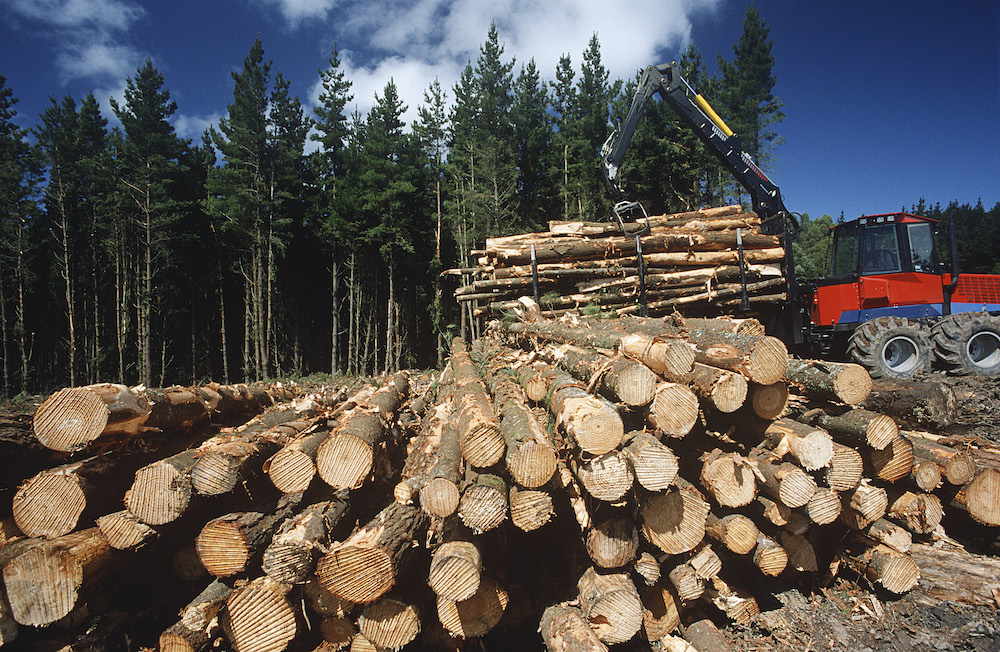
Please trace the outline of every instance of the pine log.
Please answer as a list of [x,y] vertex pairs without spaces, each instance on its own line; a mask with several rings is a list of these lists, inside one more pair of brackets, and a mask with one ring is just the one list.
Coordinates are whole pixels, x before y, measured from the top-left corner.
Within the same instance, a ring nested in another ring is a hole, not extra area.
[[606,569],[622,568],[630,563],[635,557],[638,550],[639,541],[636,526],[632,518],[626,515],[616,514],[600,521],[585,534],[585,543],[588,554],[598,567]]
[[858,408],[839,415],[819,413],[813,421],[819,426],[834,434],[845,438],[849,443],[860,443],[877,450],[885,450],[900,433],[895,421],[891,418],[885,415]]
[[752,560],[764,575],[776,577],[788,566],[788,554],[782,545],[764,533],[758,532],[756,545],[753,551]]
[[[654,216],[649,216],[642,221],[652,228],[669,226],[674,227],[687,224],[692,221],[703,222],[707,220],[715,220],[739,216],[738,221],[747,229],[760,221],[753,212],[742,215],[742,205],[729,205],[679,213]],[[567,235],[616,235],[620,233],[620,228],[615,222],[599,222],[559,221],[553,220],[548,223],[549,230],[554,234]],[[699,228],[689,230],[713,230],[701,225]],[[725,229],[734,228],[727,225],[720,227]]]
[[408,549],[427,525],[427,516],[415,507],[392,502],[367,524],[323,556],[317,565],[317,575],[323,587],[335,595],[354,603],[369,603],[384,595],[395,583],[398,570]]
[[543,351],[543,358],[554,362],[575,377],[589,386],[598,386],[609,400],[619,401],[630,408],[646,405],[652,400],[656,385],[656,376],[649,367],[627,359],[610,357],[601,353],[570,344],[564,344]]
[[143,467],[136,472],[134,482],[125,495],[125,505],[128,510],[143,522],[154,526],[167,524],[175,520],[187,510],[193,493],[191,478],[191,471],[198,459],[198,449],[190,449]]
[[695,358],[697,362],[743,374],[747,379],[761,385],[768,385],[781,381],[787,368],[788,357],[786,348],[780,340],[769,336],[756,336],[744,334],[691,330],[686,333],[686,339],[695,347]]
[[941,486],[942,480],[941,466],[930,460],[921,460],[915,454],[915,459],[913,467],[911,470],[909,479],[917,489],[923,492],[931,492]]
[[230,513],[211,520],[202,528],[195,541],[196,550],[206,570],[211,574],[220,578],[230,577],[247,569],[252,559],[262,552],[275,532],[285,520],[291,517],[299,510],[303,495],[297,494],[284,494],[270,513],[252,512],[242,512]]
[[937,607],[942,604],[951,602],[997,608],[997,579],[1000,575],[1000,558],[972,554],[962,548],[914,543],[910,553],[920,570],[920,574],[924,582],[906,597],[921,607]]
[[24,533],[17,527],[16,522],[12,516],[0,520],[0,547],[24,537]]
[[787,385],[783,382],[766,385],[754,384],[750,390],[751,398],[751,406],[754,412],[759,418],[771,421],[775,420],[783,416],[787,410],[789,395]]
[[693,568],[688,563],[684,562],[674,567],[668,574],[668,578],[673,586],[677,595],[682,602],[688,602],[696,600],[704,594],[705,588],[705,582],[703,578],[699,577]]
[[761,485],[763,490],[789,508],[801,507],[807,504],[817,489],[815,481],[798,466],[789,462],[783,462],[770,451],[757,450],[751,453],[750,458],[755,461],[764,479]]
[[211,496],[229,492],[237,485],[244,467],[253,459],[267,458],[315,425],[317,418],[300,418],[294,405],[286,405],[283,409],[266,412],[233,433],[216,436],[204,442],[200,447],[200,456],[191,471],[192,486],[201,495]]
[[647,498],[640,507],[642,531],[646,539],[668,554],[679,554],[691,550],[704,538],[709,506],[700,493],[689,483],[678,477],[675,481],[675,485],[663,493],[655,494]]
[[935,427],[946,426],[953,422],[959,402],[952,388],[942,383],[879,379],[874,384],[871,392],[862,405],[868,410],[886,414],[904,423],[930,425]]
[[[684,628],[684,639],[689,642],[695,648],[695,652],[730,652],[732,648],[718,627],[709,619],[702,619],[691,624]],[[687,650],[683,652],[691,652]]]
[[683,437],[689,433],[697,421],[699,413],[699,405],[697,397],[687,386],[679,383],[661,382],[657,385],[655,394],[648,410],[648,418],[650,423],[658,432],[670,437],[678,438]]
[[603,455],[598,456],[573,464],[573,469],[577,478],[591,496],[596,499],[607,502],[615,502],[621,499],[632,488],[634,481],[633,471],[629,464],[627,455],[620,450],[614,450]]
[[341,650],[349,647],[358,633],[351,619],[344,617],[323,618],[320,624],[319,629],[323,640],[314,652],[329,652],[329,650]]
[[895,550],[887,546],[879,544],[862,550],[846,558],[848,563],[871,581],[879,584],[892,593],[901,594],[908,592],[916,586],[920,578],[920,570],[910,555]]
[[631,639],[638,631],[642,624],[643,607],[634,584],[628,574],[616,573],[599,573],[591,566],[578,581],[578,590],[580,606],[584,616],[602,641],[607,644],[622,643]]
[[889,503],[886,514],[893,520],[900,523],[909,531],[918,534],[929,534],[934,532],[940,524],[943,517],[943,507],[939,497],[929,493],[918,493],[907,491],[900,492],[895,491],[888,497]]
[[74,531],[84,512],[89,506],[91,513],[101,510],[102,506],[110,506],[109,496],[101,496],[99,481],[114,467],[114,460],[104,456],[99,456],[82,461],[42,471],[24,482],[18,489],[12,501],[13,518],[20,530],[30,537],[56,538]]
[[97,527],[78,531],[50,540],[37,543],[5,564],[2,572],[8,599],[14,619],[21,625],[40,627],[54,623],[70,613],[77,605],[81,593],[91,588],[112,566],[115,553]]
[[469,484],[464,491],[458,507],[458,514],[464,524],[477,534],[499,527],[508,517],[508,505],[507,500],[508,488],[503,478],[493,474],[478,474]]
[[456,418],[455,426],[458,432],[463,457],[472,465],[481,468],[488,468],[501,459],[505,451],[505,441],[495,414],[492,402],[488,395],[482,379],[460,339],[454,339],[452,346],[451,362],[455,380],[455,394],[454,398]]
[[836,521],[842,508],[842,505],[838,493],[829,488],[819,487],[805,506],[804,510],[806,514],[812,522],[818,525],[826,525]]
[[831,400],[857,406],[867,398],[873,387],[873,382],[867,370],[862,366],[851,363],[839,363],[817,360],[804,360],[789,358],[785,379],[803,389],[809,396],[825,400]]
[[48,397],[37,410],[33,422],[33,428],[38,441],[50,449],[65,452],[72,452],[87,446],[100,437],[123,435],[129,436],[138,434],[150,412],[150,406],[145,397],[133,392],[124,385],[106,383],[74,388],[65,388]]
[[264,464],[263,468],[274,486],[283,493],[293,493],[307,490],[316,474],[315,458],[319,447],[330,435],[330,428],[317,428],[305,432],[299,437],[285,445]]
[[245,586],[234,590],[227,598],[221,621],[224,631],[236,650],[240,652],[281,652],[295,638],[297,631],[296,613],[286,596],[290,586],[276,583],[266,576],[254,580]]
[[863,531],[865,536],[873,541],[903,553],[910,552],[912,545],[912,537],[909,531],[883,518],[874,522]]
[[685,341],[680,339],[662,338],[639,333],[623,334],[618,341],[619,350],[625,355],[639,361],[655,372],[662,375],[669,380],[680,382],[685,379],[686,375],[692,372],[695,359],[695,353],[693,347]]
[[709,406],[723,413],[732,413],[742,407],[746,400],[748,393],[748,384],[745,378],[740,374],[698,363],[694,363],[690,372],[679,377],[679,381],[686,384]]
[[661,574],[660,564],[650,552],[643,551],[632,561],[632,568],[644,581],[646,585],[650,587],[655,585],[659,581]]
[[979,471],[973,479],[958,491],[951,504],[965,512],[978,523],[989,526],[1000,526],[1000,470],[988,468]]
[[731,514],[720,518],[709,512],[706,518],[706,534],[713,539],[723,544],[727,549],[736,554],[745,555],[751,552],[757,543],[759,531],[757,527],[750,518],[741,514]]
[[842,493],[843,507],[840,519],[854,529],[863,529],[884,515],[888,507],[888,497],[884,488],[871,484],[869,480],[863,478],[858,487],[851,491]]
[[555,514],[555,510],[552,497],[548,491],[524,489],[512,485],[509,495],[510,518],[513,525],[523,531],[528,532],[536,530],[550,521]]
[[549,652],[606,652],[607,648],[598,637],[596,632],[590,628],[581,611],[576,607],[561,604],[547,607],[541,617],[539,630]]
[[833,455],[829,466],[822,471],[828,487],[833,490],[839,492],[848,491],[856,487],[862,478],[864,467],[863,459],[861,455],[856,449],[846,446],[835,441],[833,445]]
[[444,542],[433,552],[428,575],[428,586],[440,597],[457,602],[468,599],[478,590],[482,571],[482,557],[479,549],[472,541],[458,539]]
[[276,582],[290,584],[304,583],[314,570],[319,550],[327,548],[330,544],[334,527],[339,523],[348,507],[346,492],[341,492],[334,499],[313,504],[307,507],[298,514],[288,517],[279,527],[264,552],[261,566],[263,571]]
[[498,582],[488,575],[483,575],[480,581],[479,587],[473,595],[464,601],[457,602],[438,596],[437,601],[438,618],[447,631],[454,636],[465,639],[481,637],[490,632],[500,621],[509,602],[508,593]]
[[564,372],[549,370],[547,373],[549,381],[549,391],[548,404],[559,428],[585,452],[594,455],[602,455],[614,449],[621,443],[625,433],[621,417],[616,408],[609,402],[592,395],[574,379]]
[[100,529],[111,547],[117,550],[135,551],[147,544],[157,536],[157,531],[143,522],[126,510],[123,510],[102,516],[96,519],[96,524]]
[[5,590],[0,589],[0,648],[4,645],[10,645],[19,635],[20,629],[14,617],[6,596]]
[[727,507],[737,507],[749,504],[755,498],[757,481],[753,463],[737,453],[724,453],[718,448],[702,456],[703,463],[700,475],[700,484],[718,504]]
[[409,603],[392,597],[384,597],[366,607],[357,621],[361,635],[380,648],[397,649],[411,642],[420,632],[420,617],[416,607]]
[[915,459],[934,461],[941,468],[944,478],[952,485],[961,486],[972,480],[976,471],[976,464],[972,457],[966,452],[919,435],[911,431],[907,431],[904,435],[912,444]]
[[[722,577],[716,577],[711,580],[706,589],[710,601],[728,617],[735,622],[744,625],[751,623],[760,613],[759,605],[754,597],[745,591],[728,583]],[[685,635],[690,637],[691,633],[686,631]],[[700,642],[705,638],[699,637]]]
[[893,483],[905,478],[910,474],[914,461],[913,446],[909,439],[902,435],[898,435],[882,450],[874,450],[867,451],[867,460],[871,467],[873,476],[886,482]]
[[356,489],[364,483],[373,469],[375,448],[388,431],[387,424],[377,411],[368,411],[363,408],[344,416],[340,426],[320,445],[317,451],[316,463],[317,471],[324,482],[334,489]]
[[680,608],[680,600],[669,581],[663,579],[643,593],[642,602],[644,607],[643,616],[643,629],[648,641],[653,642],[662,640],[673,632],[681,625]]
[[186,606],[181,610],[179,621],[164,631],[159,638],[159,651],[164,652],[205,652],[219,631],[219,623],[216,616],[223,607],[232,590],[230,586],[217,579],[213,581]]
[[636,479],[642,487],[649,491],[657,492],[667,489],[672,483],[677,474],[678,468],[678,461],[673,452],[656,438],[647,432],[643,431],[632,431],[626,434],[622,451],[630,463]]
[[752,505],[754,513],[764,518],[773,525],[780,527],[785,527],[789,525],[793,512],[791,508],[779,501],[774,500],[759,494]]
[[[757,318],[737,318],[729,316],[710,318],[688,317],[682,319],[687,328],[708,331],[715,331],[746,334],[751,335],[765,335],[764,325]],[[739,270],[733,270],[738,274]]]
[[828,432],[822,429],[808,426],[792,419],[783,418],[770,423],[765,431],[765,435],[768,439],[765,445],[774,451],[775,455],[782,456],[789,453],[806,471],[814,471],[829,466],[833,454],[832,439]]
[[780,532],[780,543],[787,553],[789,566],[796,570],[804,572],[815,572],[819,569],[813,545],[804,536],[784,531]]

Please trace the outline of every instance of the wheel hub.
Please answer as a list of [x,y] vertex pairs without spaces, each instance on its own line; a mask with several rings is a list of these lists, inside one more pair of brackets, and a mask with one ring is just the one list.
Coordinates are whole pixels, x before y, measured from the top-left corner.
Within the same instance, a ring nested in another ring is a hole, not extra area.
[[[920,363],[919,351],[917,345],[911,338],[901,335],[897,335],[888,340],[882,349],[881,354],[884,364],[895,373],[907,374],[916,370]],[[1000,353],[1000,346],[997,351]]]
[[981,331],[974,334],[969,340],[966,345],[966,351],[971,362],[978,367],[983,368],[990,368],[996,366],[1000,361],[1000,337],[995,333],[988,331]]

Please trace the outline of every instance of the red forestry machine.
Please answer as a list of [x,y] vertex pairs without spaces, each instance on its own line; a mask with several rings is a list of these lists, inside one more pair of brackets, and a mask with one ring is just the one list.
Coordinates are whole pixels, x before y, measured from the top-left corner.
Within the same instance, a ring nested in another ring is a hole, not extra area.
[[[954,222],[948,233],[950,264],[940,256],[936,243],[937,220],[904,213],[865,216],[833,226],[831,275],[808,283],[799,282],[795,275],[792,243],[800,227],[795,217],[784,206],[780,191],[743,150],[739,138],[700,95],[683,78],[676,62],[645,68],[626,120],[613,132],[601,150],[606,181],[619,200],[625,195],[615,179],[647,102],[657,93],[686,122],[750,195],[753,210],[760,216],[762,232],[780,237],[785,250],[784,273],[787,284],[785,303],[773,307],[773,314],[764,316],[771,330],[795,350],[842,354],[867,367],[873,376],[904,378],[928,369],[934,364],[961,374],[1000,375],[1000,276],[959,273]],[[634,202],[619,201],[614,210],[619,221],[638,207]]]

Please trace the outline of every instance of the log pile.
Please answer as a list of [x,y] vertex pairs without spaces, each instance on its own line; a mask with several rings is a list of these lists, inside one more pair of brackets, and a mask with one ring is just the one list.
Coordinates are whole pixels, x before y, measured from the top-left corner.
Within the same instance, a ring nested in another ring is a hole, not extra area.
[[[550,650],[597,650],[639,639],[671,646],[722,637],[705,617],[748,624],[759,612],[756,577],[827,582],[838,572],[894,594],[908,593],[922,576],[913,543],[941,535],[944,515],[996,531],[1000,524],[1000,450],[983,442],[941,437],[880,411],[866,400],[877,386],[859,366],[795,359],[752,321],[686,319],[672,317],[493,323],[488,333],[467,346],[456,339],[444,370],[418,382],[403,372],[360,387],[305,392],[258,391],[267,407],[242,408],[244,417],[208,402],[198,389],[161,393],[194,396],[204,406],[155,421],[121,390],[97,392],[107,416],[68,448],[66,461],[24,481],[13,506],[14,517],[0,522],[0,644],[50,637],[77,646],[95,631],[126,632],[133,643],[166,650],[394,649],[407,645],[454,650],[485,636],[520,636],[534,649],[540,636]],[[64,391],[54,404],[95,403]],[[60,421],[50,403],[39,426]],[[99,613],[107,630],[93,628]]]
[[719,305],[740,306],[746,289],[746,302],[751,306],[783,299],[785,290],[781,266],[785,252],[778,238],[761,234],[759,217],[735,205],[674,214],[651,216],[625,226],[626,233],[618,223],[550,222],[547,232],[488,238],[475,267],[448,270],[443,273],[463,278],[454,295],[459,302],[472,307],[472,315],[493,318],[515,309],[520,296],[535,296],[544,316],[552,317],[583,309],[615,315],[640,314],[642,302],[650,316],[681,310],[686,314],[718,314]]

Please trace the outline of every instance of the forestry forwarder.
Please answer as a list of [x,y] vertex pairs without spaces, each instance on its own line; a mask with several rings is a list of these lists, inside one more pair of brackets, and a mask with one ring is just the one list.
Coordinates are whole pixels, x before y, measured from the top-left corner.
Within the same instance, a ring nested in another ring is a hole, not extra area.
[[[904,213],[866,216],[834,226],[831,275],[805,285],[795,278],[792,242],[799,229],[798,220],[785,208],[779,189],[742,149],[740,140],[705,100],[683,78],[676,62],[645,68],[625,122],[611,134],[602,149],[605,178],[619,200],[625,195],[614,180],[647,102],[657,93],[679,114],[750,195],[752,207],[761,219],[762,233],[780,236],[785,252],[786,301],[771,315],[763,315],[793,349],[805,346],[823,352],[844,351],[876,376],[904,378],[929,368],[934,358],[943,367],[963,374],[1000,375],[1000,275],[959,274],[954,221],[950,230],[950,269],[938,256],[935,234],[936,220]],[[619,201],[614,210],[617,219],[640,208],[635,202]]]

